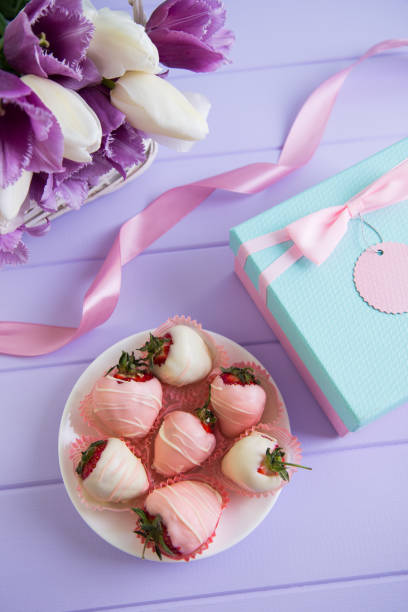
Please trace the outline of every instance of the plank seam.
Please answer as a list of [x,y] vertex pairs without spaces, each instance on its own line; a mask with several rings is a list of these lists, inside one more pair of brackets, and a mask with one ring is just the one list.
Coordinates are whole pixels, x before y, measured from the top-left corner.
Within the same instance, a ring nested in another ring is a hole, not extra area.
[[[230,67],[220,71],[211,73],[211,76],[220,77],[218,76],[225,77],[225,75],[245,73],[246,72],[250,72],[274,70],[311,66],[330,64],[330,63],[353,62],[359,59],[360,55],[353,56],[329,58],[325,58],[310,60],[279,63],[244,67],[245,68],[238,68]],[[379,54],[377,56],[369,58],[368,61],[373,61],[383,59],[387,57],[397,56],[406,57],[408,52],[400,50],[402,51],[395,51]],[[172,75],[170,81],[191,79],[191,76],[187,74],[175,74],[177,75]]]
[[[319,455],[323,455],[346,452],[358,450],[367,450],[375,448],[381,448],[395,446],[403,446],[408,444],[408,439],[402,440],[382,441],[338,448],[324,449],[307,452],[308,451],[303,452],[303,457],[311,457]],[[63,485],[63,481],[60,479],[54,479],[24,482],[20,483],[0,485],[0,492],[45,486]]]
[[374,574],[340,577],[332,579],[326,579],[285,584],[247,589],[232,590],[208,594],[200,594],[191,596],[177,597],[155,600],[97,607],[70,610],[66,612],[108,612],[109,610],[124,609],[134,607],[159,605],[174,603],[179,603],[210,600],[219,597],[227,598],[232,596],[283,591],[283,592],[301,588],[305,589],[320,586],[330,586],[338,584],[343,584],[359,582],[368,582],[378,580],[401,577],[408,577],[408,570],[400,570]]

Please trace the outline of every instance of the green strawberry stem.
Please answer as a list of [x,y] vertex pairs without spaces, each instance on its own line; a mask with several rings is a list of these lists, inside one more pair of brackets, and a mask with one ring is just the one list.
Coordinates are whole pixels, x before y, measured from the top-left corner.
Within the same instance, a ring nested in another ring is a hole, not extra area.
[[246,384],[260,384],[260,381],[255,377],[254,371],[252,367],[246,367],[242,368],[234,366],[228,368],[221,368],[222,374],[230,374],[238,379],[241,383]]
[[171,556],[175,556],[175,553],[166,545],[164,538],[162,522],[160,515],[157,515],[153,518],[149,518],[144,510],[140,508],[131,508],[139,517],[139,528],[133,531],[144,539],[144,545],[142,553],[142,559],[144,559],[146,548],[150,541],[153,543],[155,552],[161,561],[162,559],[162,551]]
[[96,451],[99,446],[106,443],[106,440],[99,440],[92,443],[85,451],[81,452],[81,459],[75,471],[81,476],[86,465],[92,458]]
[[172,339],[164,337],[156,337],[150,332],[149,340],[141,347],[137,350],[147,353],[147,355],[144,359],[149,362],[151,368],[153,368],[155,358],[160,355],[162,351],[165,344],[172,343]]
[[286,471],[286,466],[298,467],[304,469],[311,470],[312,468],[300,465],[287,462],[284,461],[285,452],[281,447],[277,446],[271,453],[271,448],[267,448],[264,461],[265,466],[268,471],[277,473],[284,481],[289,481],[289,474],[287,470]]
[[202,407],[195,410],[197,416],[201,422],[211,427],[213,427],[217,421],[217,417],[213,411],[209,408],[211,400],[211,385],[209,385],[209,390],[208,397],[206,401]]
[[301,465],[288,462],[284,462],[282,463],[286,466],[291,466],[300,468],[304,469],[309,470],[311,471],[312,469],[313,468]]
[[119,374],[133,376],[139,373],[145,373],[148,369],[148,365],[145,359],[141,358],[141,359],[136,358],[134,352],[128,354],[126,351],[122,351],[121,357],[119,359],[118,363],[113,366],[106,372],[105,376],[107,376],[112,370],[116,369]]

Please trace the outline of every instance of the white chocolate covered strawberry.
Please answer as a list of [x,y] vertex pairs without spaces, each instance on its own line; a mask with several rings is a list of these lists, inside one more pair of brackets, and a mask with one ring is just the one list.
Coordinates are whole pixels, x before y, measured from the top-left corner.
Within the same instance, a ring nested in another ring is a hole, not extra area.
[[82,453],[82,457],[76,469],[83,486],[90,496],[99,501],[119,503],[126,502],[139,496],[146,492],[149,486],[147,475],[141,460],[134,455],[123,441],[116,438],[110,438],[106,440],[100,440],[93,443]]
[[168,476],[182,473],[200,465],[211,455],[216,445],[216,439],[211,430],[211,425],[216,419],[206,405],[198,413],[202,418],[191,413],[175,410],[165,417],[154,442],[154,453],[153,468],[161,474]]
[[163,337],[157,337],[151,334],[149,339],[139,350],[145,353],[154,374],[163,382],[177,387],[187,385],[204,379],[212,369],[212,357],[206,344],[198,332],[186,325],[175,325]]
[[289,481],[289,474],[286,468],[288,466],[308,468],[285,461],[285,450],[280,447],[276,439],[267,434],[255,431],[237,441],[225,455],[221,463],[221,472],[241,488],[254,493],[262,493],[277,490],[281,488],[283,481]]
[[192,480],[178,482],[155,489],[146,498],[144,508],[133,508],[139,518],[136,533],[143,538],[146,545],[152,542],[156,553],[161,560],[163,553],[170,557],[193,553],[209,540],[217,527],[222,511],[222,497],[213,487],[206,483]]
[[130,354],[123,351],[118,363],[96,382],[91,394],[92,412],[102,425],[104,431],[114,436],[134,438],[141,438],[147,435],[162,406],[162,387],[160,381],[151,373],[143,360],[136,359],[134,353]]
[[248,367],[242,368],[233,366],[227,369],[222,368],[221,373],[213,381],[211,385],[211,404],[218,419],[221,431],[226,437],[234,437],[260,421],[266,404],[266,394],[259,381],[255,376],[252,368]]

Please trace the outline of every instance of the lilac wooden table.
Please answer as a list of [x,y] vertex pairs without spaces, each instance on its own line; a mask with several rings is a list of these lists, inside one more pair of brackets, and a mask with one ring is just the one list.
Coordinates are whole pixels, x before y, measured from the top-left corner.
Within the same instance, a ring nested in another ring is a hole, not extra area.
[[[29,612],[150,610],[206,611],[277,610],[281,612],[342,611],[405,612],[408,608],[408,556],[407,509],[408,411],[404,406],[360,432],[339,439],[233,273],[233,258],[228,246],[228,228],[306,188],[406,135],[408,120],[408,59],[405,52],[372,59],[352,74],[339,100],[319,151],[309,165],[263,193],[248,198],[217,193],[124,270],[123,292],[115,313],[105,325],[53,355],[32,359],[0,358],[2,445],[0,468],[0,609],[5,612]],[[242,543],[214,558],[182,565],[159,565],[137,560],[109,546],[87,527],[68,500],[57,466],[57,427],[69,390],[85,367],[107,346],[136,331],[153,327],[174,313],[189,314],[211,329],[238,341],[256,355],[275,378],[285,398],[294,431],[303,442],[305,462],[313,465],[313,472],[298,473],[264,523]],[[31,258],[27,266],[1,271],[0,318],[74,325],[78,321],[80,299],[102,260],[120,224],[167,188],[254,161],[274,161],[292,119],[307,94],[320,82],[379,40],[407,36],[408,6],[405,0],[289,0],[227,0],[231,26],[237,35],[233,64],[219,73],[200,76],[183,73],[173,79],[180,89],[204,91],[213,101],[209,138],[185,158],[163,149],[151,170],[130,186],[56,222],[48,237],[30,240]],[[125,7],[125,0],[110,5]]]

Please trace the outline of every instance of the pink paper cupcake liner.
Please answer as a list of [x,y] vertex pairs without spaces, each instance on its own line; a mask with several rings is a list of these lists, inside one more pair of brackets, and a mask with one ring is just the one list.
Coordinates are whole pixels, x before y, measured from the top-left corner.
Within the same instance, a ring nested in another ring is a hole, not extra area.
[[[255,431],[261,433],[268,434],[277,440],[278,444],[285,452],[285,458],[288,462],[293,463],[300,464],[301,460],[301,448],[299,440],[286,429],[264,423],[261,423],[248,429],[235,439],[229,441],[223,453],[218,453],[213,464],[213,475],[224,487],[241,495],[249,498],[256,497],[268,497],[274,495],[289,483],[283,479],[280,486],[270,491],[256,493],[243,488],[223,474],[221,467],[221,463],[222,459],[235,443]],[[291,481],[292,474],[298,470],[294,467],[288,467],[287,470]]]
[[[209,546],[214,539],[216,532],[222,513],[229,503],[229,497],[222,483],[212,476],[206,476],[194,473],[190,475],[186,474],[174,476],[163,481],[152,490],[167,486],[181,481],[196,480],[207,484],[217,491],[221,496],[222,500],[221,505],[221,512],[213,532],[207,540],[202,545],[190,554],[168,555],[162,551],[162,554],[167,557],[178,561],[185,561],[187,562],[195,558],[207,550]],[[152,543],[148,543],[146,548],[154,551],[154,546]],[[144,544],[144,541],[142,537],[137,534],[134,535]]]
[[[228,356],[224,348],[215,342],[212,336],[207,332],[202,329],[202,325],[189,317],[183,316],[171,317],[154,331],[154,335],[161,336],[170,331],[173,326],[178,325],[185,325],[191,327],[200,334],[210,351],[213,361],[213,370],[222,367],[226,367],[228,363]],[[168,403],[173,403],[177,402],[182,408],[188,408],[195,407],[204,403],[208,394],[208,382],[211,372],[204,380],[188,385],[181,387],[174,387],[163,383],[163,393],[164,401]]]
[[[120,512],[129,511],[132,506],[142,503],[148,494],[153,489],[153,484],[150,471],[146,465],[139,451],[132,442],[124,438],[120,438],[128,447],[135,456],[142,460],[144,465],[149,483],[149,487],[148,491],[139,497],[122,504],[98,501],[91,497],[86,491],[82,485],[79,476],[78,478],[75,472],[78,482],[76,489],[77,495],[81,502],[89,509],[98,511],[111,510],[109,511]],[[71,444],[69,450],[69,456],[72,462],[74,473],[81,458],[81,453],[85,451],[92,443],[101,439],[101,437],[88,435],[84,435],[75,439]]]

